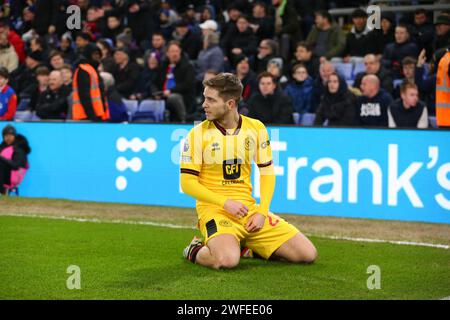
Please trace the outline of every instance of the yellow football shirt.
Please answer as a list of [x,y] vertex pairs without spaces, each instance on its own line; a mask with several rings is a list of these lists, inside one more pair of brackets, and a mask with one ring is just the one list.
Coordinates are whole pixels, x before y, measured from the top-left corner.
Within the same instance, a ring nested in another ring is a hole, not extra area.
[[[251,176],[253,160],[260,168],[272,165],[272,153],[268,133],[263,123],[254,119],[240,115],[238,127],[234,130],[227,130],[220,126],[219,122],[206,120],[191,129],[185,140],[182,152],[180,168],[181,173],[192,174],[198,176],[199,183],[214,192],[234,200],[239,201],[248,206],[255,204],[252,194]],[[197,200],[197,210],[207,207],[217,207],[217,206]]]

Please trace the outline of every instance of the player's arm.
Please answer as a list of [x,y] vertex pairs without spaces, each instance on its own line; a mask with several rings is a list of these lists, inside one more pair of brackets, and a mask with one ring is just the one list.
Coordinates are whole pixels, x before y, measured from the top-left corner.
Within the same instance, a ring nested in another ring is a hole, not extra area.
[[256,232],[262,229],[269,211],[275,187],[275,182],[276,180],[275,176],[271,150],[269,137],[266,129],[262,123],[260,123],[260,128],[258,134],[257,145],[256,149],[255,160],[259,168],[260,174],[260,205],[257,213],[251,217],[246,225],[247,232]]
[[219,206],[221,208],[223,208],[228,212],[238,218],[241,218],[246,216],[248,212],[248,207],[237,201],[235,201],[224,196],[216,193],[210,190],[203,185],[199,183],[198,178],[196,173],[186,169],[181,168],[181,187],[183,192],[193,197],[198,200]]

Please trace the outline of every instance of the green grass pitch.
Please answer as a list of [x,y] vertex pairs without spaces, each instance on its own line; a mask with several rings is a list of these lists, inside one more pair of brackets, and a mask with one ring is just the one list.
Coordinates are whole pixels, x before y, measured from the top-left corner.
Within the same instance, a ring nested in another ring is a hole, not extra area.
[[[215,271],[191,264],[182,258],[181,252],[196,232],[189,229],[174,229],[141,225],[82,222],[25,217],[0,216],[0,299],[271,299],[439,299],[450,295],[450,251],[444,249],[396,245],[380,243],[368,243],[312,238],[319,252],[319,258],[314,265],[297,265],[254,259],[243,259],[237,269]],[[78,265],[81,270],[81,289],[69,290],[66,286],[68,265]],[[381,289],[369,290],[367,286],[367,267],[375,264],[381,269]]]

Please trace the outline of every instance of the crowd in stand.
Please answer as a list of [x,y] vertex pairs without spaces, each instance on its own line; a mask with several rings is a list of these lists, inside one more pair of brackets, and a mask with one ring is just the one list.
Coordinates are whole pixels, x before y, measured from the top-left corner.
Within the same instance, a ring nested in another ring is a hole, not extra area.
[[[328,11],[330,3],[304,0],[211,1],[91,0],[26,0],[12,2],[4,0],[0,13],[0,120],[14,120],[18,111],[31,111],[37,120],[78,120],[120,122],[129,121],[126,101],[164,100],[166,110],[164,122],[189,122],[205,119],[202,109],[202,81],[222,72],[234,72],[244,85],[242,100],[239,105],[239,113],[261,120],[265,124],[298,124],[306,121],[306,115],[314,115],[311,125],[428,128],[428,118],[436,113],[436,80],[439,61],[446,55],[450,44],[450,13],[444,11],[433,21],[433,12],[419,9],[411,13],[397,14],[382,10],[380,29],[370,29],[367,12],[358,8],[361,2],[343,1],[342,5],[356,8],[343,26],[338,25]],[[69,31],[68,20],[76,19],[66,8],[76,4],[80,10],[80,27]],[[345,74],[344,67],[352,70],[350,79]]]

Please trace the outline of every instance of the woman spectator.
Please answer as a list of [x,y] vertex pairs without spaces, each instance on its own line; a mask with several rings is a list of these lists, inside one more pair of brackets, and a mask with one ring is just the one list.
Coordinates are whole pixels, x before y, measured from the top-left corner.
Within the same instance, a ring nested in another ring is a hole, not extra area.
[[293,103],[294,112],[301,114],[311,112],[312,102],[313,79],[310,77],[306,68],[303,64],[296,64],[292,69],[292,76],[293,80],[287,85],[284,91],[291,99]]
[[346,82],[335,73],[332,73],[329,77],[325,91],[318,108],[316,112],[316,117],[313,125],[323,125],[326,120],[328,120],[328,126],[354,126],[356,118],[356,97],[348,89]]

